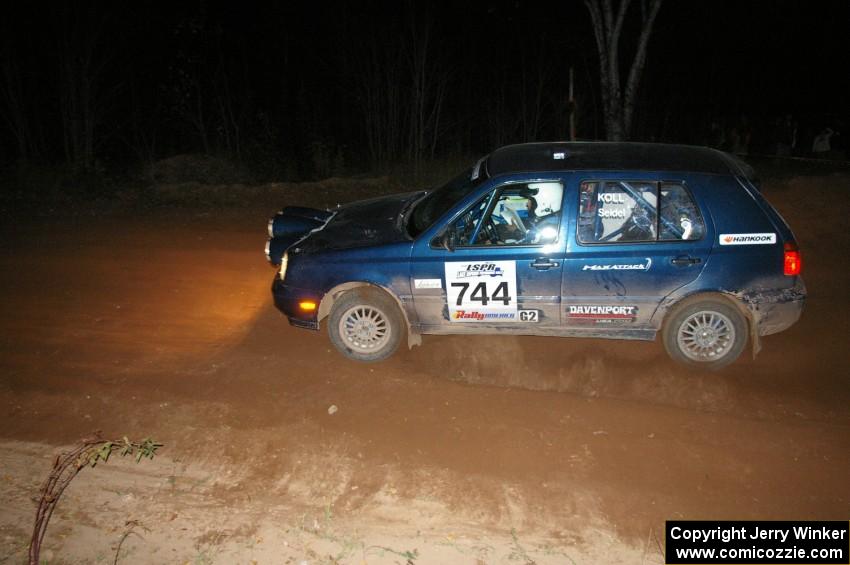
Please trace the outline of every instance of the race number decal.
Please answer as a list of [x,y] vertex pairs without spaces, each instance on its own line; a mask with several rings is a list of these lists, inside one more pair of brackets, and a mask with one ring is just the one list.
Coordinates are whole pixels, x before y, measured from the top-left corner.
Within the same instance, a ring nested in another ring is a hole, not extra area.
[[449,317],[451,322],[517,322],[517,295],[515,261],[483,261],[481,262],[461,262],[445,263],[446,289]]
[[521,322],[539,322],[539,315],[537,310],[518,310],[518,320]]

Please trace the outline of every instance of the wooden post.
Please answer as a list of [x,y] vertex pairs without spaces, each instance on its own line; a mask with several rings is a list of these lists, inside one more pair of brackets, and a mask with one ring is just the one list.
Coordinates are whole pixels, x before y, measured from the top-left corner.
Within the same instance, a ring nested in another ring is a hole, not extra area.
[[570,117],[569,119],[570,137],[571,142],[576,140],[575,118],[576,107],[574,95],[574,71],[573,67],[570,67],[569,72],[569,105]]

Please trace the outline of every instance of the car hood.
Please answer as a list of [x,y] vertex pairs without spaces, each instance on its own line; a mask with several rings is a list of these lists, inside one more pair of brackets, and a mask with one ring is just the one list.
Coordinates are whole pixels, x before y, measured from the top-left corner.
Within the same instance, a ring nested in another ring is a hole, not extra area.
[[298,246],[302,252],[345,249],[411,241],[400,220],[401,214],[419,193],[405,193],[351,203],[339,208],[329,223],[322,229],[313,233]]

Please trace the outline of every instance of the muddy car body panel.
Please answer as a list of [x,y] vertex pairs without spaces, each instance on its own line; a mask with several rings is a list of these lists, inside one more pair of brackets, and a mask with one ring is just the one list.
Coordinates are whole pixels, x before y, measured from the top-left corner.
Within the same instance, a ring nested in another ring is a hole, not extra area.
[[[269,261],[284,267],[272,283],[275,303],[294,325],[316,329],[344,294],[365,286],[385,294],[399,308],[409,337],[421,334],[501,333],[651,340],[674,319],[680,334],[667,347],[685,347],[685,354],[716,363],[725,349],[720,344],[740,346],[741,333],[750,333],[757,351],[758,337],[786,329],[800,317],[806,293],[799,271],[799,255],[792,231],[760,193],[751,170],[734,157],[708,148],[651,144],[611,143],[543,143],[511,146],[498,150],[446,185],[436,191],[403,194],[354,203],[329,212],[301,208],[285,210],[270,222]],[[688,304],[709,305],[704,312],[678,320]],[[345,332],[356,325],[354,318],[331,329]]]

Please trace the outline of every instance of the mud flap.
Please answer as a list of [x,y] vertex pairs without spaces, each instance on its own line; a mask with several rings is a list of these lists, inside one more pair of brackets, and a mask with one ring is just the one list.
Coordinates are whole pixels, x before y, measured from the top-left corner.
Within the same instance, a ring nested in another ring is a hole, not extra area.
[[408,336],[408,348],[411,349],[415,346],[421,346],[422,342],[421,334],[413,331],[408,327],[407,338]]
[[754,314],[751,319],[750,328],[751,333],[752,349],[752,356],[754,361],[758,353],[760,352],[761,348],[760,338],[758,328],[758,323]]

